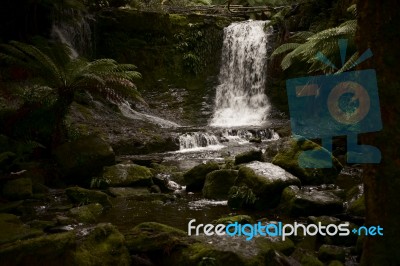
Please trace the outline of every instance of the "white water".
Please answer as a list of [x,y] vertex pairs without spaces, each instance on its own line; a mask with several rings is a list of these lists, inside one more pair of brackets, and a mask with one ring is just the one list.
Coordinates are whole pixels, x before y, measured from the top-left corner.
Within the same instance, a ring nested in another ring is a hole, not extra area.
[[217,88],[216,94],[214,114],[210,126],[221,127],[254,126],[260,126],[266,121],[266,117],[270,107],[267,97],[264,92],[266,81],[267,51],[268,36],[271,34],[271,29],[264,30],[267,21],[246,21],[244,22],[234,23],[224,29],[224,39],[222,55],[222,62],[219,75],[219,80],[220,84]]
[[80,55],[84,55],[90,52],[91,48],[92,40],[92,33],[90,25],[90,21],[93,20],[93,16],[71,9],[71,10],[63,10],[64,15],[61,19],[53,22],[52,29],[51,33],[52,37],[57,39],[68,46],[71,51],[71,57],[76,58]]
[[219,143],[217,136],[213,135],[215,134],[204,132],[192,132],[190,133],[186,133],[179,136],[180,150],[180,152],[187,152],[207,150],[217,150],[222,148],[225,147]]
[[121,112],[124,116],[128,118],[141,120],[148,121],[152,123],[156,124],[163,128],[171,128],[180,127],[180,125],[171,121],[158,117],[147,114],[141,113],[132,109],[127,101],[123,101],[123,102],[118,104],[118,106]]

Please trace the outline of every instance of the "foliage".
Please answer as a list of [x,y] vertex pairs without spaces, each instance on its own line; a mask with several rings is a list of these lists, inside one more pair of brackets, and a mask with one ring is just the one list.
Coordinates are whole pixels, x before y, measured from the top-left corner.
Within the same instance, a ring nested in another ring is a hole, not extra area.
[[256,195],[254,194],[252,190],[245,185],[241,186],[232,186],[229,192],[229,198],[232,199],[239,199],[243,205],[251,205],[255,203],[257,199]]
[[14,67],[18,67],[28,72],[28,90],[25,89],[26,93],[45,99],[46,95],[51,95],[55,98],[53,106],[56,118],[55,121],[55,127],[61,127],[68,110],[74,99],[75,94],[80,91],[86,90],[94,94],[98,94],[108,99],[119,102],[126,98],[137,100],[142,100],[132,80],[142,77],[139,72],[135,71],[136,67],[131,64],[118,64],[115,60],[109,59],[99,59],[90,62],[83,58],[71,58],[71,50],[66,46],[58,43],[54,43],[46,45],[40,49],[32,45],[14,41],[12,41],[8,44],[1,44],[0,59],[8,63]]
[[[339,51],[337,43],[339,39],[348,39],[348,50],[352,52],[353,54],[345,64],[338,72],[344,71],[351,67],[358,57],[356,50],[354,39],[357,27],[357,20],[354,19],[346,21],[338,26],[315,33],[308,31],[298,32],[291,36],[288,42],[281,45],[272,53],[272,57],[286,53],[281,62],[282,69],[285,70],[295,64],[302,63],[307,63],[309,66],[309,72],[314,72],[321,71],[329,73],[333,71],[332,67],[324,64],[316,58],[317,53],[321,53],[331,60],[335,65],[339,65]],[[347,10],[356,16],[356,10],[354,6],[352,6]]]

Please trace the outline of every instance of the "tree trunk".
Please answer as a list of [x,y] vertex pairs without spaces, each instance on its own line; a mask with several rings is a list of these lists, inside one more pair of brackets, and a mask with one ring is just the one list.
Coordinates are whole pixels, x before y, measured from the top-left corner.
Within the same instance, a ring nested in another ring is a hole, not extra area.
[[366,214],[366,226],[379,225],[383,228],[384,237],[376,236],[367,237],[364,243],[361,265],[400,265],[400,148],[400,104],[399,100],[400,96],[400,48],[400,19],[398,15],[400,4],[399,0],[357,0],[357,7],[359,15],[358,21],[359,29],[357,35],[357,41],[360,54],[370,47],[374,56],[359,67],[363,69],[374,68],[377,73],[383,127],[382,131],[363,137],[362,142],[366,144],[374,145],[379,148],[382,154],[381,164],[365,166],[364,182],[367,213]]

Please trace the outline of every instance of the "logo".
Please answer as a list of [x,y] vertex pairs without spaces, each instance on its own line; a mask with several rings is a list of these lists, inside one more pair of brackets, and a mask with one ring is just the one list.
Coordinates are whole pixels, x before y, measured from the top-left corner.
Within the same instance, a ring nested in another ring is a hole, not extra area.
[[[303,77],[287,80],[286,84],[291,122],[292,133],[295,138],[321,139],[323,149],[317,150],[303,151],[300,155],[298,161],[300,167],[307,168],[332,168],[331,154],[332,150],[332,138],[336,136],[347,136],[347,163],[380,163],[381,159],[380,150],[374,146],[358,144],[358,134],[381,131],[382,127],[376,72],[372,69],[366,70],[351,71],[327,75]],[[342,65],[345,64],[347,40],[340,39],[339,43]],[[352,64],[350,68],[354,67],[372,56],[372,51],[369,49]],[[337,70],[337,68],[326,56],[319,52],[315,58]]]

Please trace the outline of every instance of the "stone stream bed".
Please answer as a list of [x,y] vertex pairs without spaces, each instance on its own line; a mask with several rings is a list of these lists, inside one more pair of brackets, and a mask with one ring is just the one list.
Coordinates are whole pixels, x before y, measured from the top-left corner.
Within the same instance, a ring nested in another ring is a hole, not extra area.
[[353,235],[345,236],[292,236],[288,238],[257,236],[247,242],[244,236],[188,236],[187,229],[189,220],[196,219],[195,225],[202,223],[223,224],[238,223],[242,224],[271,223],[334,224],[349,222],[350,229],[364,225],[364,212],[361,179],[361,171],[356,165],[344,166],[340,163],[341,157],[333,158],[335,166],[331,169],[300,169],[296,162],[299,153],[303,150],[319,148],[317,144],[304,140],[296,141],[289,138],[281,138],[256,143],[248,142],[216,148],[146,155],[124,156],[117,158],[115,165],[106,166],[101,174],[91,180],[91,188],[72,186],[60,189],[52,189],[35,181],[24,173],[2,185],[2,193],[5,199],[0,204],[0,265],[224,265],[228,263],[232,265],[356,265],[361,251],[362,238]]

